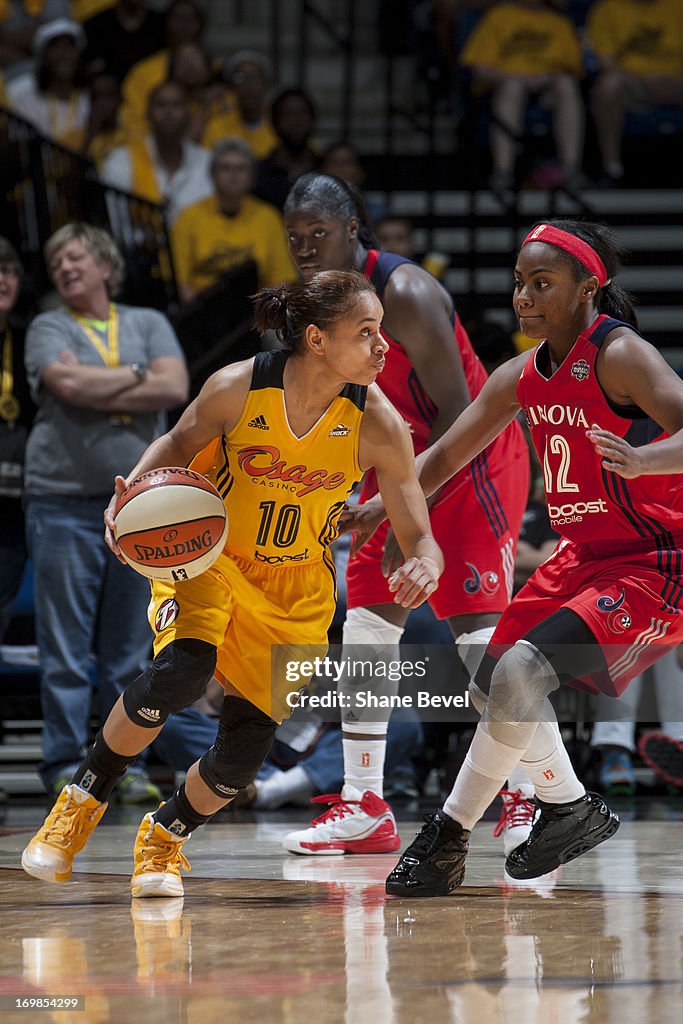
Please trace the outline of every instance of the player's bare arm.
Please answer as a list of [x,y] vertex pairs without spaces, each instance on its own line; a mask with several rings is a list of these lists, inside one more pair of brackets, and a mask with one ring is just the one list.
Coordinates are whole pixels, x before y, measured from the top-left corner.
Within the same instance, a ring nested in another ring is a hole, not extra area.
[[594,423],[588,433],[603,461],[605,468],[626,478],[648,475],[683,473],[683,382],[655,348],[629,330],[620,328],[607,340],[597,366],[601,385],[609,398],[617,404],[638,406],[669,433],[670,437],[635,449],[624,439]]
[[[520,408],[517,396],[517,382],[529,355],[525,352],[499,367],[490,377],[475,400],[464,411],[441,438],[417,457],[416,465],[419,482],[426,497],[433,493],[484,449],[512,422]],[[340,520],[341,532],[354,531],[353,554],[371,536],[386,516],[383,499],[378,495],[363,504],[345,510]]]
[[387,512],[406,560],[390,578],[390,588],[394,593],[395,602],[406,608],[418,607],[436,589],[443,567],[443,556],[432,535],[426,503],[415,474],[414,458],[409,431],[397,413],[376,386],[369,388],[360,441],[359,454],[362,468],[374,467]]
[[389,336],[397,340],[404,348],[416,371],[419,381],[438,410],[429,437],[430,444],[443,434],[470,402],[470,398],[458,346],[450,318],[451,313],[450,300],[441,285],[426,272],[409,264],[396,268],[389,278],[385,291],[385,313],[383,325]]
[[119,553],[113,532],[114,511],[117,500],[130,482],[143,473],[164,466],[184,466],[214,438],[230,431],[239,419],[246,400],[252,375],[253,358],[223,368],[212,375],[204,385],[196,399],[191,403],[174,426],[165,434],[156,439],[146,450],[126,478],[118,475],[115,479],[115,490],[104,514],[106,543],[118,557]]

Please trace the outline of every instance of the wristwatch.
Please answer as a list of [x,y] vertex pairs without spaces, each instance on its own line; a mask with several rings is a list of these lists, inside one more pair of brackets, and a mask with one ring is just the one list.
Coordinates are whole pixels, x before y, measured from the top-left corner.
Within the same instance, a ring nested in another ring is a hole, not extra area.
[[136,376],[139,383],[144,383],[147,376],[147,367],[145,363],[141,362],[135,362],[130,364],[130,368]]

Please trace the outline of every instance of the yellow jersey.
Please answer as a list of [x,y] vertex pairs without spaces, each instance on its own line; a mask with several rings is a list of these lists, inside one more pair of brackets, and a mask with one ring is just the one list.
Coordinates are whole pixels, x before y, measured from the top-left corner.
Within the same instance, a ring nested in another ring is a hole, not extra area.
[[321,417],[302,438],[294,435],[288,421],[283,386],[283,372],[289,353],[278,351],[257,354],[254,361],[251,385],[240,419],[230,432],[212,442],[192,460],[191,467],[206,475],[223,495],[229,519],[229,534],[224,554],[281,569],[323,560],[333,573],[330,545],[337,535],[337,522],[346,498],[362,475],[358,454],[360,430],[368,388],[348,383]]

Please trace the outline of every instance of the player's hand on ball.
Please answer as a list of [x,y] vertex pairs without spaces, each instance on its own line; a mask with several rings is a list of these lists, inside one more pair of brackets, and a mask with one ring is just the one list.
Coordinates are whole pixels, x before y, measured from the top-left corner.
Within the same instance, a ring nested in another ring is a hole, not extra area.
[[107,545],[117,557],[122,564],[126,564],[125,560],[122,556],[114,535],[114,530],[115,508],[120,497],[126,489],[126,480],[121,476],[115,476],[115,490],[103,515],[105,528],[104,537]]
[[437,588],[442,569],[432,559],[424,557],[412,557],[399,567],[388,580],[389,590],[394,593],[394,602],[406,608],[415,608],[422,604]]
[[382,565],[382,573],[385,578],[390,577],[399,567],[405,558],[399,546],[392,528],[389,527],[385,541],[383,552]]
[[350,550],[350,557],[354,556],[362,546],[373,534],[386,517],[386,513],[382,502],[376,497],[361,505],[345,506],[338,521],[339,535],[349,532],[354,534]]
[[602,465],[605,469],[628,479],[637,477],[647,472],[646,452],[644,448],[635,449],[623,438],[618,436],[607,430],[601,429],[596,423],[586,433],[594,445],[596,451],[602,458]]

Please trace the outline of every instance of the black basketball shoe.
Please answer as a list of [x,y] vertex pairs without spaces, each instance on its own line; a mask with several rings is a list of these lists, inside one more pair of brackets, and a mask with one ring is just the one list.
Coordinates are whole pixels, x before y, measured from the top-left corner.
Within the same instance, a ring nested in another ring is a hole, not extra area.
[[581,799],[568,804],[548,804],[536,799],[540,812],[534,822],[529,838],[510,853],[505,862],[505,870],[514,879],[526,879],[539,877],[580,856],[612,836],[619,828],[620,820],[597,793],[586,793]]
[[425,824],[401,857],[398,863],[386,880],[386,891],[388,895],[421,897],[447,895],[462,883],[470,832],[441,810],[425,816]]
[[650,732],[642,736],[638,744],[638,749],[645,763],[661,778],[674,787],[683,788],[683,744],[662,733]]

